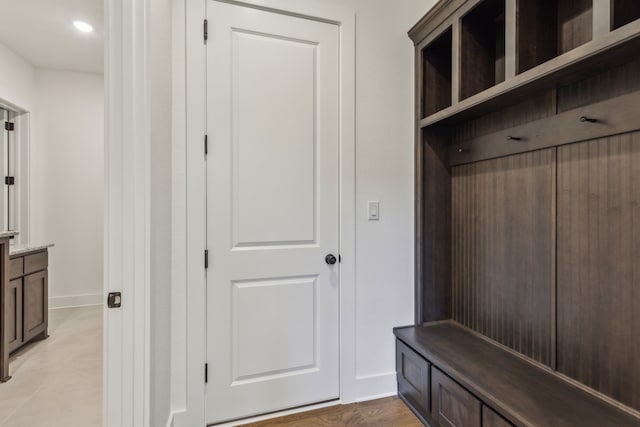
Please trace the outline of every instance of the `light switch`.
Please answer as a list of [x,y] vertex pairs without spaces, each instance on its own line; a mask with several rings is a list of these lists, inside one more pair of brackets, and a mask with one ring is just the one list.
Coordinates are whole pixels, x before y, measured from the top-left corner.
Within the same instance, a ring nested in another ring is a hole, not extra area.
[[379,202],[377,201],[369,201],[368,204],[368,219],[371,221],[377,221],[380,219]]

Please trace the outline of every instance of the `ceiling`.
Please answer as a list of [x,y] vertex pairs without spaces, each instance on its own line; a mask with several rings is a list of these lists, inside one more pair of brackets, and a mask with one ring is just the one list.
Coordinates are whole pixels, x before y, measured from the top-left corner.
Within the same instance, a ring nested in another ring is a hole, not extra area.
[[[103,20],[103,0],[0,0],[0,42],[24,58],[36,67],[75,71],[103,73],[103,43],[104,39]],[[80,33],[72,24],[75,19],[89,22],[96,30],[92,33]]]

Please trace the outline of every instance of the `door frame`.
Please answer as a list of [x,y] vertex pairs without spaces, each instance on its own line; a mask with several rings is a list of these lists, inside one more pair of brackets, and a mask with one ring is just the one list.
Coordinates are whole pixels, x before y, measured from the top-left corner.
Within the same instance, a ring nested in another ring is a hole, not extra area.
[[106,293],[122,292],[122,307],[117,309],[104,309],[103,366],[103,427],[149,427],[150,421],[150,170],[150,158],[149,45],[149,0],[105,0],[105,145],[104,292],[103,300],[106,304]]
[[[206,94],[203,90],[205,79],[205,53],[203,35],[206,1],[174,0],[174,106],[174,131],[173,228],[172,232],[174,252],[172,264],[172,401],[174,405],[173,418],[168,425],[180,427],[204,425],[206,421],[204,369],[206,349],[206,304],[204,258],[206,239],[204,231],[206,222],[205,182],[206,176],[203,146],[206,121]],[[342,261],[340,272],[340,393],[342,403],[356,400],[355,337],[355,100],[356,91],[355,78],[356,18],[353,10],[345,6],[312,0],[215,0],[256,8],[272,10],[332,23],[340,27],[340,162],[339,166],[340,198],[339,242]]]

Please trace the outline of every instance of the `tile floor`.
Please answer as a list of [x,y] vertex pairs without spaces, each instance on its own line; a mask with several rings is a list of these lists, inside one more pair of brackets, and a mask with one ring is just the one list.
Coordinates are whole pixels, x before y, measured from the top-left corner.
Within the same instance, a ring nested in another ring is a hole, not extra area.
[[49,338],[26,347],[13,356],[10,361],[10,374],[14,377],[8,382],[0,385],[0,427],[97,427],[101,426],[102,410],[102,307],[85,307],[79,308],[50,310],[49,315]]

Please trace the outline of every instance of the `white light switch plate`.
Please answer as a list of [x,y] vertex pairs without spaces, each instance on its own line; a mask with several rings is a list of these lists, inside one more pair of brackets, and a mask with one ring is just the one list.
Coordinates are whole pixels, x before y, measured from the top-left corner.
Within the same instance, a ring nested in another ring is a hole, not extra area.
[[380,219],[380,205],[378,201],[369,201],[368,204],[368,219],[371,221],[379,221]]

